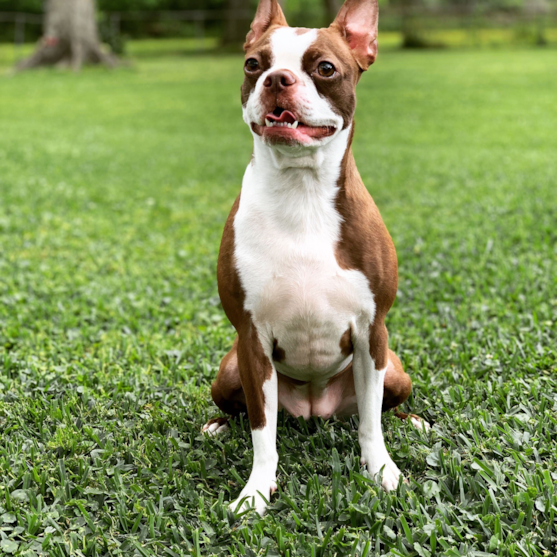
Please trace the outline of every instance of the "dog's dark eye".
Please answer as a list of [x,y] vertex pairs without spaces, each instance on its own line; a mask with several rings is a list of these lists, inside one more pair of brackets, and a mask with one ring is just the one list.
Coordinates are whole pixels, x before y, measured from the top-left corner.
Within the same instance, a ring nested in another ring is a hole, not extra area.
[[331,63],[327,62],[321,62],[318,66],[318,73],[323,77],[332,77],[335,73],[335,68]]
[[259,64],[257,60],[253,58],[249,58],[245,63],[245,69],[249,72],[256,72],[259,68]]

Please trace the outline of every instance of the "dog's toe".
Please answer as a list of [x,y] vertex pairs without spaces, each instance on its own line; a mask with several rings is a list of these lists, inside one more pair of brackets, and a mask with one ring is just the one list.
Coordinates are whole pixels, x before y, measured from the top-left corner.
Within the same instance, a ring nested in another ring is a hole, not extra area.
[[392,491],[397,489],[398,484],[398,479],[396,475],[389,470],[388,472],[387,469],[384,473],[381,484],[384,490],[388,492]]
[[231,509],[236,514],[244,512],[250,509],[254,509],[260,516],[264,515],[271,495],[277,490],[276,480],[265,481],[260,479],[260,480],[249,481],[242,491],[239,497],[229,505]]
[[228,418],[213,418],[206,423],[202,428],[202,432],[209,436],[215,436],[225,432],[229,429]]
[[368,472],[373,476],[377,476],[384,490],[388,492],[396,489],[399,483],[399,479],[402,475],[398,467],[385,450],[372,453],[367,458],[362,454],[361,463],[367,465]]
[[385,464],[383,471],[381,482],[382,487],[385,491],[389,492],[396,489],[398,485],[399,479],[401,477],[401,473],[397,466],[391,461]]
[[430,431],[431,427],[429,423],[420,417],[416,415],[411,415],[410,417],[410,421],[413,426],[417,429],[421,431],[426,431],[426,432]]

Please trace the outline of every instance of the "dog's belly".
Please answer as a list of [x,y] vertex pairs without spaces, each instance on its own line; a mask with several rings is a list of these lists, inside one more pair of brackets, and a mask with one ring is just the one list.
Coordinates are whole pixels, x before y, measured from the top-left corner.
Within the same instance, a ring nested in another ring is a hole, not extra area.
[[300,381],[325,381],[345,369],[351,359],[352,353],[351,331],[355,324],[361,302],[358,298],[358,292],[347,278],[321,265],[300,266],[270,280],[261,297],[256,310],[256,319],[272,336],[275,349],[273,355],[277,369],[282,374]]
[[352,331],[358,324],[358,317],[367,310],[362,307],[361,289],[358,278],[337,269],[314,263],[283,270],[280,276],[276,276],[268,282],[256,310],[257,321],[272,336],[274,345],[273,358],[278,374],[278,390],[279,406],[295,417],[320,416],[326,419],[333,415],[346,415],[355,413],[357,408],[352,373]]

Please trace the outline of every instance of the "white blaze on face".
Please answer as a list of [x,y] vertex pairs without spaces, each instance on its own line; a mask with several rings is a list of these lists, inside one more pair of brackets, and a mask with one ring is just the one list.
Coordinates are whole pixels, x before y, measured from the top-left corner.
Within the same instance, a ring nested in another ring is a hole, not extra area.
[[[317,89],[312,79],[304,70],[302,66],[303,57],[307,50],[317,40],[318,30],[314,29],[301,33],[297,28],[281,27],[273,32],[270,39],[272,54],[272,66],[260,76],[243,110],[244,120],[250,127],[253,122],[263,126],[265,115],[261,99],[265,80],[268,75],[279,70],[289,70],[295,75],[300,84],[297,90],[297,94],[294,100],[297,119],[310,127],[331,126],[336,128],[336,133],[343,129],[343,118],[333,110],[329,101],[318,93]],[[326,138],[325,142],[329,142],[334,135]]]
[[317,30],[313,29],[304,33],[298,34],[295,28],[285,27],[276,30],[271,37],[271,45],[273,56],[273,64],[269,70],[271,72],[280,69],[290,69],[297,77],[301,77],[303,73],[302,66],[302,62],[303,56],[309,47],[317,38]]

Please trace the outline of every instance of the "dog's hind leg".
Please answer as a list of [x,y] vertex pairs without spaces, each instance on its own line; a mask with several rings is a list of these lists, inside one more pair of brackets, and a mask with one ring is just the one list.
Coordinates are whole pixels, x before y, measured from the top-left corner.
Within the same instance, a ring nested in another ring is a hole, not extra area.
[[389,350],[389,360],[384,383],[383,412],[394,408],[394,415],[400,419],[405,420],[409,420],[414,427],[421,430],[425,429],[426,431],[430,429],[430,424],[415,414],[408,414],[398,411],[397,407],[405,401],[411,393],[412,385],[410,377],[404,370],[400,360],[392,350]]
[[[213,400],[218,407],[224,412],[233,416],[237,415],[247,410],[244,392],[242,388],[238,367],[237,348],[238,338],[236,338],[231,349],[226,355],[221,362],[217,376],[212,385],[211,392]],[[219,417],[209,420],[204,426],[202,431],[212,435],[226,431],[228,428],[228,418]]]

